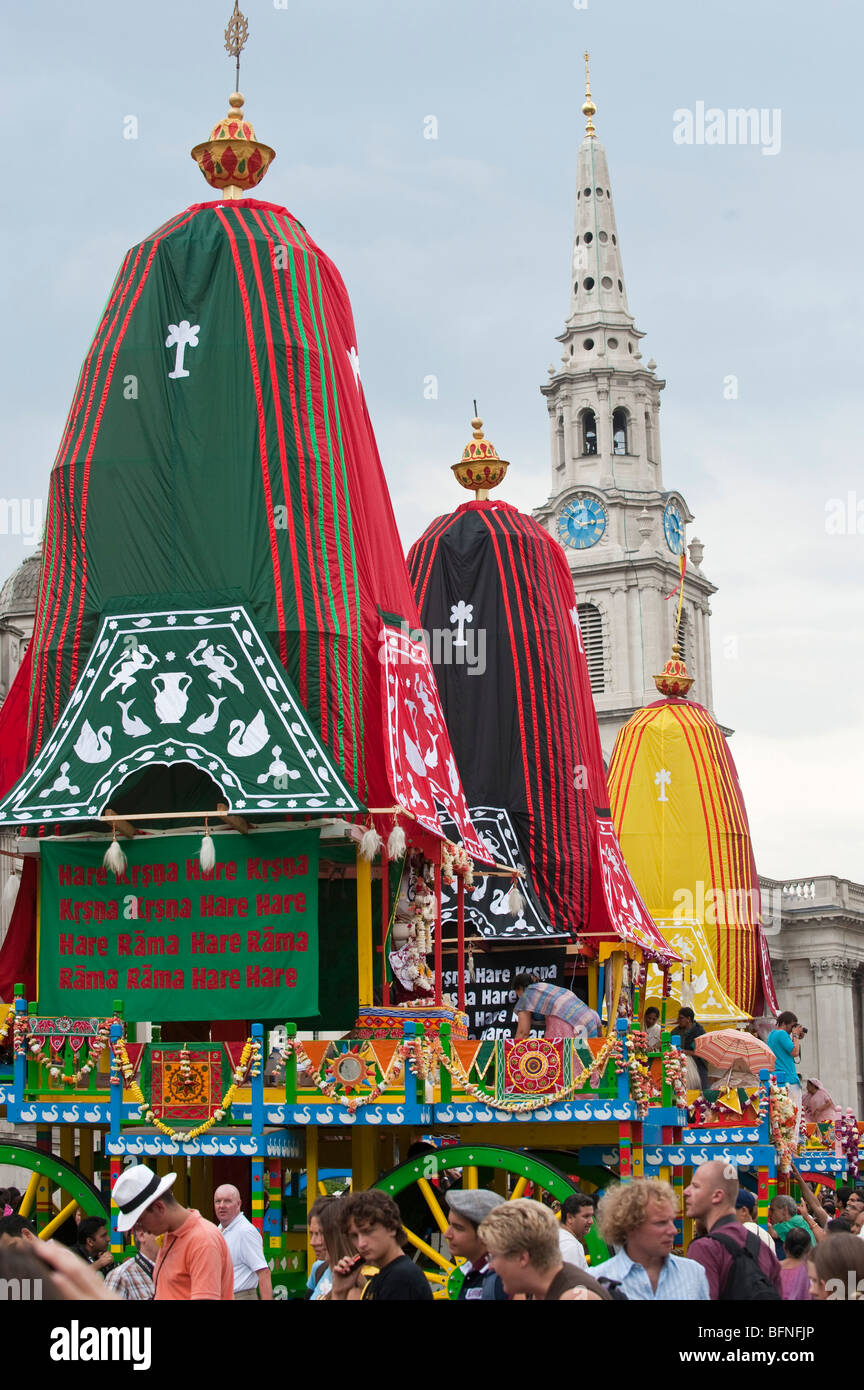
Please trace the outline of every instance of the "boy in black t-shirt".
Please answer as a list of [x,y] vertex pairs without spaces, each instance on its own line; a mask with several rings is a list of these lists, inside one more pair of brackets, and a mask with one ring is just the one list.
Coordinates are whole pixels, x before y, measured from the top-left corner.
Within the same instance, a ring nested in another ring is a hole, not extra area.
[[429,1301],[433,1298],[431,1287],[420,1269],[403,1253],[399,1238],[403,1229],[398,1205],[386,1193],[371,1190],[352,1194],[344,1200],[345,1229],[363,1263],[376,1266],[378,1271],[367,1283],[361,1295],[354,1289],[358,1260],[347,1257],[333,1266],[331,1301],[346,1301],[354,1297],[375,1301]]

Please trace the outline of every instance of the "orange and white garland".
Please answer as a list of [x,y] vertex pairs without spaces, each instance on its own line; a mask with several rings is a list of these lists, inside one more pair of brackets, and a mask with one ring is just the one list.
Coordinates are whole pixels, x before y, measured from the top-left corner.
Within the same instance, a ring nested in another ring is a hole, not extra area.
[[5,1017],[0,1025],[0,1045],[2,1045],[9,1033],[14,1023],[16,1014],[16,1009],[14,1003],[9,1006]]
[[[20,1050],[29,1052],[31,1060],[41,1067],[48,1066],[49,1075],[53,1082],[61,1081],[65,1084],[76,1085],[98,1067],[99,1058],[108,1044],[112,1024],[120,1021],[117,1017],[101,1020],[96,1034],[87,1039],[87,1060],[70,1075],[64,1074],[61,1065],[48,1063],[44,1055],[48,1038],[44,1036],[27,1035],[26,1029],[27,1015],[22,1015],[23,1021],[20,1030],[21,1039]],[[12,1015],[11,1011],[0,1031],[0,1043],[6,1035]]]
[[448,1071],[451,1076],[464,1091],[476,1100],[493,1108],[511,1113],[525,1112],[573,1098],[591,1078],[594,1073],[601,1074],[610,1058],[620,1056],[620,1046],[617,1037],[609,1038],[601,1050],[568,1085],[553,1093],[536,1095],[526,1100],[517,1101],[505,1098],[499,1099],[491,1092],[472,1082],[456,1055],[447,1056],[438,1038],[432,1036],[423,1040],[422,1046],[427,1052],[427,1068],[430,1056]]
[[[133,1102],[141,1107],[143,1120],[177,1144],[188,1143],[205,1133],[215,1124],[224,1119],[233,1102],[237,1089],[250,1077],[257,1077],[260,1073],[261,1044],[250,1036],[246,1041],[238,1064],[232,1074],[232,1084],[223,1097],[220,1105],[205,1122],[187,1131],[177,1131],[156,1116],[134,1078],[134,1071],[127,1052],[124,1039],[118,1038],[114,1045],[114,1056],[125,1085],[132,1095]],[[114,1073],[111,1079],[113,1084],[120,1084],[120,1076]]]
[[797,1118],[797,1111],[785,1087],[779,1087],[773,1077],[769,1079],[769,1117],[771,1142],[778,1151],[780,1173],[789,1173],[796,1152],[795,1137]]
[[390,1062],[383,1072],[380,1081],[366,1094],[356,1096],[345,1094],[333,1078],[322,1076],[316,1069],[299,1039],[289,1037],[280,1057],[286,1063],[292,1052],[297,1059],[299,1066],[313,1076],[317,1089],[330,1100],[347,1108],[352,1115],[358,1108],[374,1102],[394,1084],[404,1062],[413,1060],[416,1068],[420,1062],[419,1040],[402,1042],[396,1049]]

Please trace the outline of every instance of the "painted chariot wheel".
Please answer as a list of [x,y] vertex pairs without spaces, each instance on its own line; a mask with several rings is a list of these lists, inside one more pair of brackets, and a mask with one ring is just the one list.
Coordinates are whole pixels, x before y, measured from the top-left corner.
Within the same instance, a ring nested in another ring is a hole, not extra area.
[[[432,1222],[443,1236],[449,1224],[443,1195],[436,1185],[442,1174],[461,1168],[463,1189],[479,1188],[479,1168],[491,1169],[506,1175],[507,1200],[515,1200],[523,1196],[529,1183],[562,1202],[579,1188],[569,1177],[548,1162],[523,1152],[485,1145],[460,1145],[428,1152],[397,1167],[381,1177],[373,1186],[397,1198],[413,1189],[419,1194]],[[403,1228],[410,1244],[422,1253],[435,1268],[426,1273],[436,1299],[456,1299],[463,1280],[462,1268],[444,1252],[447,1248],[443,1242],[443,1250],[438,1250],[406,1224]]]

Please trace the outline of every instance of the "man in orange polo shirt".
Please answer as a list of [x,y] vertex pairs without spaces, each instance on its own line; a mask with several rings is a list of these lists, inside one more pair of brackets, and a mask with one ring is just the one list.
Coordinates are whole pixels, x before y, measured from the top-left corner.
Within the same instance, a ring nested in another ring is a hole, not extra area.
[[233,1300],[234,1271],[228,1247],[218,1227],[201,1217],[198,1211],[181,1206],[169,1191],[177,1176],[174,1172],[160,1179],[145,1164],[128,1166],[114,1184],[112,1199],[118,1210],[118,1229],[125,1232],[136,1225],[150,1234],[164,1236],[153,1274],[155,1301],[204,1301]]

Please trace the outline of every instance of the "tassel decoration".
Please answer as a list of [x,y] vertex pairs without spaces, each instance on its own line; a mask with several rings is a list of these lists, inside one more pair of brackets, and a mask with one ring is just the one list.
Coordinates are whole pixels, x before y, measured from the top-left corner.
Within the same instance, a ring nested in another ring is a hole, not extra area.
[[406,852],[407,846],[405,833],[397,819],[394,824],[387,841],[387,856],[389,860],[397,860],[403,858]]
[[199,855],[201,869],[203,873],[210,873],[214,869],[216,860],[215,851],[215,847],[213,839],[209,832],[209,825],[205,820],[205,833],[202,838]]
[[383,846],[383,842],[374,825],[370,825],[364,832],[360,840],[359,850],[361,858],[370,862],[375,858]]
[[523,913],[524,907],[524,900],[518,885],[518,879],[514,877],[508,896],[508,910],[513,918],[517,918]]
[[116,838],[116,829],[113,838],[107,849],[103,859],[103,867],[112,871],[117,879],[125,874],[127,866],[127,858]]
[[13,866],[5,883],[0,901],[0,906],[5,913],[11,914],[14,908],[21,882],[21,874],[18,866]]

